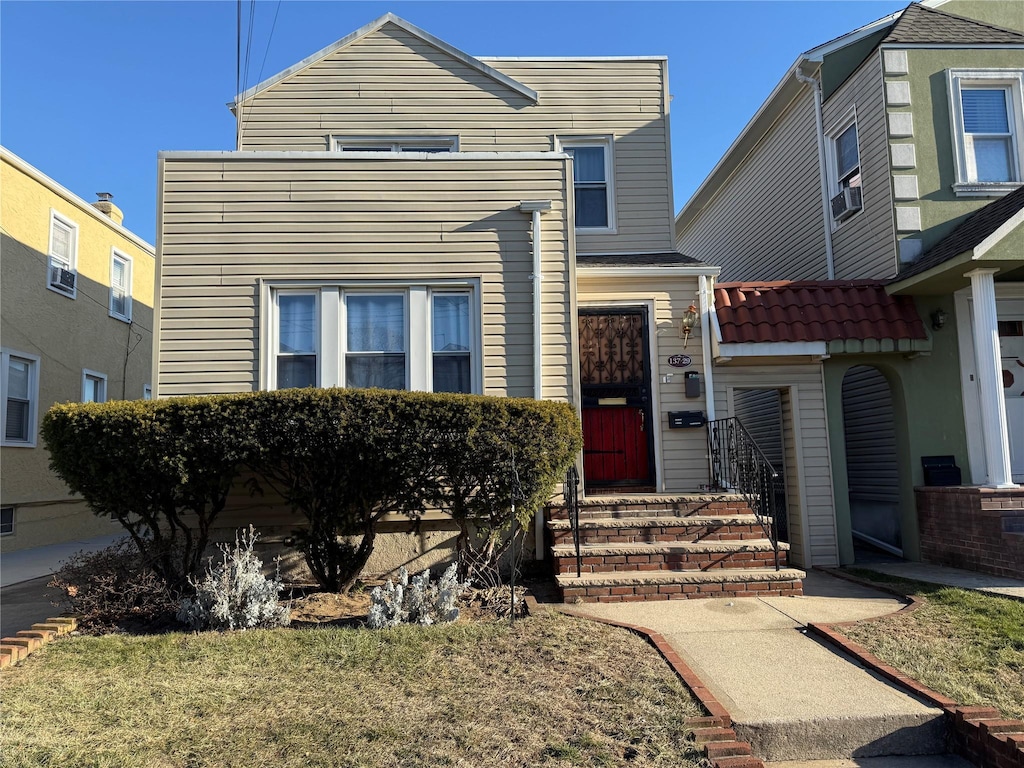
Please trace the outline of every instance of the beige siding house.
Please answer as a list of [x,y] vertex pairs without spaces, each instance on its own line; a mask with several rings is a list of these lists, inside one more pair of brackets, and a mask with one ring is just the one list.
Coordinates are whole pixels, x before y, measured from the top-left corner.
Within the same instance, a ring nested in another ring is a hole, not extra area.
[[[801,55],[675,220],[676,245],[684,254],[721,267],[720,295],[728,322],[716,325],[714,380],[728,379],[723,369],[756,362],[800,383],[794,364],[811,360],[822,370],[815,404],[827,421],[830,462],[819,469],[832,488],[839,562],[852,563],[863,546],[902,556],[1007,573],[1000,564],[1021,547],[997,518],[984,523],[993,543],[974,546],[969,556],[952,556],[962,521],[935,520],[937,478],[1000,491],[1024,480],[1024,411],[1018,398],[1018,364],[1023,367],[1021,282],[1024,247],[1024,18],[1016,1],[924,0]],[[943,474],[930,468],[940,464],[955,468]]]

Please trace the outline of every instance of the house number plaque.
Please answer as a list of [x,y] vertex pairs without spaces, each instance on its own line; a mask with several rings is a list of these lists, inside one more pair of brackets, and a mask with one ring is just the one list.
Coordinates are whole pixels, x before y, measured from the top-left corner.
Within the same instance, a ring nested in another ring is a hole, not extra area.
[[670,355],[668,361],[669,366],[677,368],[684,368],[689,366],[692,362],[690,356],[684,354]]

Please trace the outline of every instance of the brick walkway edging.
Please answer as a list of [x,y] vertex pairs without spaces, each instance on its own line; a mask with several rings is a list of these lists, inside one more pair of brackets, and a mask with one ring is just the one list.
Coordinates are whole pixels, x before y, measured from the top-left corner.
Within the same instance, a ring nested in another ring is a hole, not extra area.
[[0,668],[13,666],[44,645],[62,635],[68,634],[77,628],[77,619],[69,617],[48,618],[45,622],[33,624],[31,629],[18,631],[14,637],[5,637],[0,640]]
[[[927,687],[877,658],[865,648],[842,634],[837,628],[855,625],[859,620],[827,623],[809,623],[807,627],[810,632],[855,658],[866,667],[943,711],[946,717],[955,750],[958,754],[981,768],[1024,768],[1024,721],[1003,719],[998,710],[988,707],[958,705],[955,701]],[[925,603],[921,599],[906,595],[886,585],[874,583],[836,569],[819,568],[829,575],[895,595],[910,602],[890,615],[913,612]]]
[[[752,755],[751,744],[738,740],[732,726],[731,715],[658,631],[642,626],[578,613],[557,604],[546,604],[546,607],[567,615],[629,630],[643,638],[653,646],[697,699],[708,715],[688,718],[684,722],[692,728],[696,742],[701,745],[704,754],[714,768],[764,768],[763,762]],[[526,594],[524,598],[528,611],[535,616],[542,607],[533,595]]]

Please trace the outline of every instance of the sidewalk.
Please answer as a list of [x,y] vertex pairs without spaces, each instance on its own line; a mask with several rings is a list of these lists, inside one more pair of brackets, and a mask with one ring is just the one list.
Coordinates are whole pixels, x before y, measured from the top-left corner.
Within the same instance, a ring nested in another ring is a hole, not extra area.
[[872,562],[862,567],[896,577],[949,586],[975,590],[1024,600],[1024,580],[996,576],[948,567],[905,561],[897,562]]
[[128,534],[120,533],[21,550],[0,554],[0,589],[31,580],[51,575],[59,566],[61,562],[81,550],[94,551],[105,547]]

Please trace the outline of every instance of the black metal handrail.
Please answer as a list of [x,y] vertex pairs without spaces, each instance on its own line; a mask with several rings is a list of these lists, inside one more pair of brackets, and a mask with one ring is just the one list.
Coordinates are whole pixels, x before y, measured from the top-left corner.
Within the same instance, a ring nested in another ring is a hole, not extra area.
[[579,498],[578,494],[579,480],[579,473],[576,466],[572,464],[567,471],[564,484],[563,493],[566,509],[572,532],[575,550],[577,577],[581,577],[582,567],[582,561],[579,525]]
[[738,418],[732,417],[707,422],[711,485],[715,489],[729,491],[741,494],[754,513],[774,551],[775,569],[780,570],[779,553],[779,542],[776,503],[776,491],[780,479],[778,473]]

